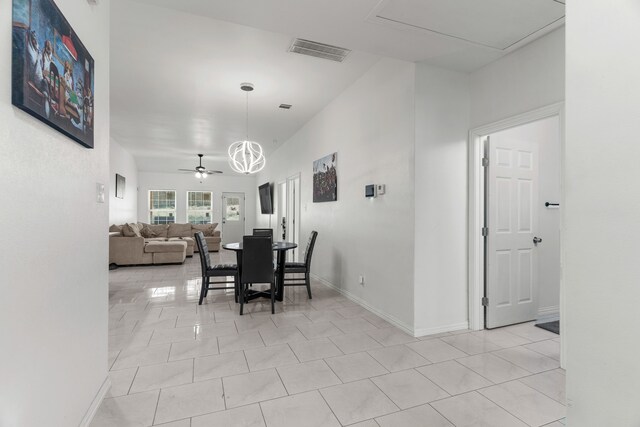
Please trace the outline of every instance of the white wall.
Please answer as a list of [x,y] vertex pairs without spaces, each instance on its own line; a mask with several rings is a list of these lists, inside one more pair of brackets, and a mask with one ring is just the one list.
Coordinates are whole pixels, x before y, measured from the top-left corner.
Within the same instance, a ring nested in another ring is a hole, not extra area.
[[544,317],[557,315],[559,311],[560,285],[561,272],[560,265],[560,230],[562,206],[558,209],[545,207],[544,202],[560,203],[562,195],[561,184],[562,175],[561,166],[561,149],[559,116],[555,116],[496,133],[502,138],[518,141],[529,141],[535,143],[539,150],[539,192],[537,209],[538,213],[538,228],[535,235],[543,239],[536,249],[539,267],[538,306],[538,317]]
[[563,27],[476,71],[471,74],[471,128],[491,123],[564,100],[564,64],[565,56],[564,41],[565,31]]
[[[415,64],[383,58],[309,122],[267,159],[267,166],[257,179],[259,183],[269,182],[276,183],[296,173],[301,172],[301,235],[303,242],[312,230],[319,231],[312,266],[313,273],[410,330],[413,324],[413,309],[414,137]],[[337,151],[338,187],[338,200],[334,202],[312,203],[312,161]],[[387,194],[374,199],[364,198],[365,184],[386,184]],[[268,226],[268,216],[258,214],[258,226]],[[365,287],[358,284],[358,275],[365,275]]]
[[[110,144],[109,181],[109,224],[119,224],[137,221],[138,196],[137,191],[138,184],[137,169],[135,158],[111,137]],[[125,190],[123,199],[115,197],[116,184],[115,186],[116,173],[126,178]]]
[[597,427],[601,426],[634,427],[640,425],[638,356],[640,352],[638,329],[640,322],[640,267],[638,245],[640,233],[640,145],[637,140],[640,133],[640,83],[640,58],[634,51],[640,44],[640,6],[636,0],[618,0],[615,4],[594,0],[567,2],[566,186],[565,190],[564,277],[566,301],[566,326],[568,425],[572,427]]
[[96,183],[108,184],[109,138],[109,7],[104,1],[97,7],[73,0],[55,0],[95,60],[95,149],[88,150],[11,105],[11,41],[12,10],[10,1],[0,1],[0,83],[0,162],[3,202],[0,206],[0,224],[4,225],[0,238],[0,282],[2,293],[0,300],[0,425],[9,427],[78,426],[107,377],[108,244],[107,240],[108,204],[96,201]]
[[467,328],[468,315],[467,288],[467,138],[469,127],[469,75],[418,64],[416,73],[415,190],[415,324],[416,335],[424,335],[446,331]]
[[201,182],[193,174],[138,172],[138,221],[149,223],[149,207],[148,190],[176,190],[176,223],[186,223],[186,191],[213,191],[213,221],[218,223],[217,231],[221,229],[222,199],[222,192],[241,192],[245,193],[246,226],[245,231],[250,232],[254,227],[256,215],[256,199],[257,187],[255,176],[247,176],[225,174],[209,176]]

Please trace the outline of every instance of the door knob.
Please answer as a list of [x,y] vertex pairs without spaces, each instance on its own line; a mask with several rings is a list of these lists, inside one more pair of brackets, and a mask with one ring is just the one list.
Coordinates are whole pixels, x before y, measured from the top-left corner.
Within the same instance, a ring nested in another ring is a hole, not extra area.
[[537,244],[542,242],[542,239],[538,237],[534,237],[533,240],[534,245],[538,245]]

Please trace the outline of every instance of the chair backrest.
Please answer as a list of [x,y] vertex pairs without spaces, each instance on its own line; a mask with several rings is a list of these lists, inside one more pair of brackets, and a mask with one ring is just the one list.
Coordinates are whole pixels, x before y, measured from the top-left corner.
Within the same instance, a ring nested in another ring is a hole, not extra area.
[[272,257],[273,257],[272,238],[268,236],[243,236],[243,242],[241,283],[269,283],[273,281],[274,275],[274,271]]
[[211,267],[210,254],[209,256],[208,246],[203,232],[199,231],[194,234],[194,235],[198,249],[200,258],[202,271],[203,276],[207,270]]
[[313,251],[318,233],[317,231],[312,231],[308,240],[305,252],[305,261],[304,261],[307,268],[308,269],[310,269],[311,260]]
[[266,228],[254,228],[253,231],[253,236],[266,236],[274,238],[273,237],[273,230],[269,228],[265,229]]

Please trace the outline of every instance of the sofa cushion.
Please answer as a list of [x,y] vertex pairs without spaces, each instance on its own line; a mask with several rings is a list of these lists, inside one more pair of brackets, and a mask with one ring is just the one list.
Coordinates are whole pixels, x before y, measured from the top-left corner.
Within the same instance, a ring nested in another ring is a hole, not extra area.
[[159,224],[157,225],[148,225],[149,230],[155,234],[156,235],[152,237],[163,237],[165,238],[169,236],[167,236],[168,226],[165,224]]
[[110,233],[114,232],[118,232],[118,233],[122,234],[123,225],[116,225],[114,224],[109,227],[109,231]]
[[144,239],[146,243],[153,241],[160,241],[162,242],[167,241],[167,238],[153,237],[155,238],[146,238]]
[[185,253],[188,244],[184,241],[151,241],[146,244],[144,248],[144,252],[149,253],[161,253],[180,252]]
[[193,224],[192,227],[192,237],[197,232],[201,231],[206,236],[213,236],[214,231],[216,226],[217,226],[217,222],[213,224]]
[[142,237],[149,238],[153,238],[157,237],[157,233],[153,230],[151,229],[149,225],[145,224],[140,231]]
[[140,233],[140,231],[139,227],[137,223],[128,223],[123,226],[123,227],[122,231],[124,236],[127,237],[142,237]]
[[192,237],[192,230],[191,232],[192,224],[181,224],[171,223],[168,228],[167,237]]

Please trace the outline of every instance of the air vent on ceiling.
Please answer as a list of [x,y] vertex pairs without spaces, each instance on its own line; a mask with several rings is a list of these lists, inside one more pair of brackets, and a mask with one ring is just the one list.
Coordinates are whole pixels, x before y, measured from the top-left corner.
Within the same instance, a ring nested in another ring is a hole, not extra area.
[[342,62],[351,51],[348,49],[307,40],[296,38],[289,48],[289,52],[291,52],[339,62]]
[[291,109],[292,105],[290,104],[280,104],[279,107],[280,109],[284,109],[288,110]]

